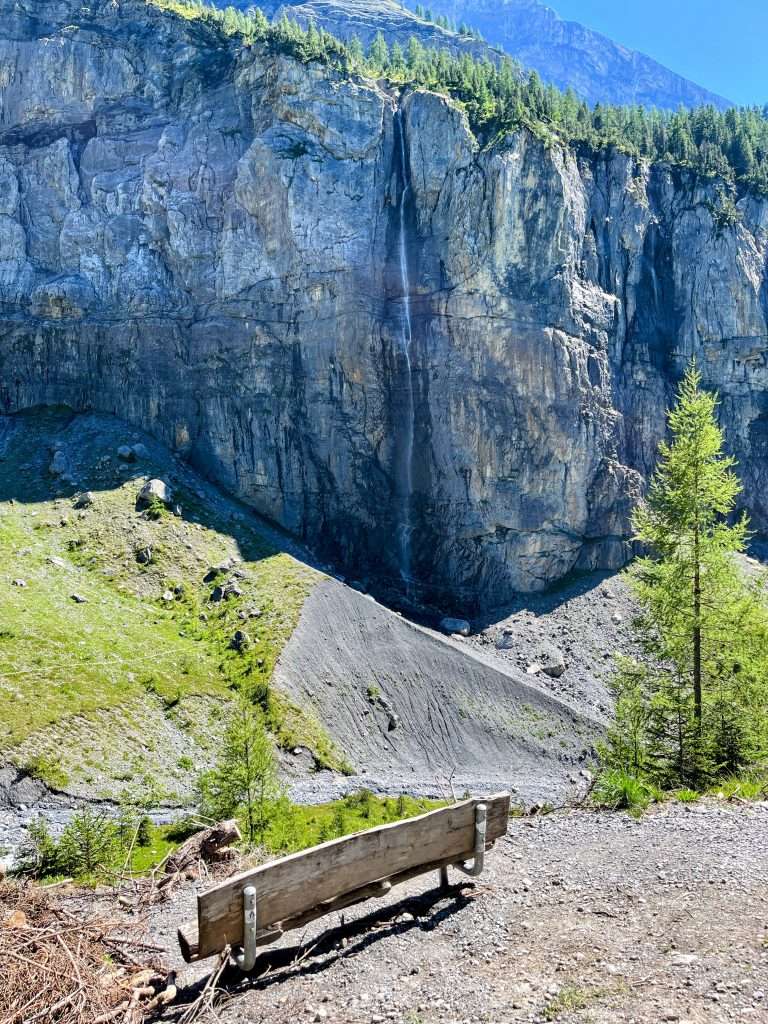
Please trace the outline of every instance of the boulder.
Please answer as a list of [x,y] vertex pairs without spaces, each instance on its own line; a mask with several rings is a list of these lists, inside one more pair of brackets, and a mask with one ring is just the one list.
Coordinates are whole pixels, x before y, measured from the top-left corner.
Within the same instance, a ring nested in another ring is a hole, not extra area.
[[449,634],[458,634],[462,636],[469,636],[471,629],[469,621],[460,618],[444,617],[440,623],[440,629]]
[[236,651],[241,652],[247,648],[250,644],[250,639],[247,633],[242,630],[237,630],[232,637],[230,643],[230,647]]
[[535,660],[538,666],[538,670],[553,678],[558,678],[563,675],[567,667],[564,656],[561,650],[553,644],[548,642],[544,642],[538,646],[534,654]]
[[137,509],[143,509],[152,505],[155,501],[159,501],[167,506],[171,503],[173,495],[172,489],[163,481],[159,479],[150,479],[142,487],[137,497],[136,505]]
[[73,502],[73,507],[78,510],[82,510],[91,507],[94,502],[94,496],[89,490],[76,496]]
[[62,476],[68,472],[68,461],[66,455],[63,450],[59,449],[54,452],[49,467],[49,472],[55,476]]
[[117,450],[117,454],[118,458],[126,462],[132,462],[136,461],[136,454],[133,448],[127,445],[121,445]]
[[496,650],[508,650],[513,649],[516,645],[516,640],[515,635],[513,632],[505,630],[497,639],[495,643]]
[[215,603],[235,597],[241,597],[243,592],[235,583],[230,582],[222,585],[217,585],[213,590],[211,594],[210,600]]

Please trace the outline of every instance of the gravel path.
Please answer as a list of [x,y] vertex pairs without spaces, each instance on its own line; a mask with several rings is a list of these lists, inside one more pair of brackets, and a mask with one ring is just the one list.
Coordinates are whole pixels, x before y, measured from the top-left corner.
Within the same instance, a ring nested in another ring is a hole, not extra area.
[[[574,811],[511,821],[509,834],[488,857],[486,874],[474,883],[453,872],[456,887],[448,896],[429,889],[436,879],[426,876],[394,891],[386,901],[368,903],[347,913],[345,924],[337,914],[308,928],[303,937],[294,932],[256,965],[262,977],[229,976],[229,997],[218,1010],[221,1024],[268,1021],[272,1024],[324,1021],[348,1024],[479,1024],[528,1024],[553,1020],[597,1024],[672,1021],[706,1024],[735,1021],[768,1021],[768,804],[736,806],[716,802],[660,807],[638,821],[624,815]],[[154,933],[172,948],[175,927],[193,908],[191,888],[171,906],[159,909]],[[184,968],[183,981],[200,975],[200,967]]]

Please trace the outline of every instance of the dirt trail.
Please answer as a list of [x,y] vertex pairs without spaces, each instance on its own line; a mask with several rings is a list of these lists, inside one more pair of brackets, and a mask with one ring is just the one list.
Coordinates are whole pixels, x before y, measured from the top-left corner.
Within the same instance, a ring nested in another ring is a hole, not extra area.
[[[487,858],[487,872],[474,884],[453,873],[457,888],[447,897],[429,889],[436,880],[427,875],[395,891],[382,903],[374,901],[348,912],[342,928],[339,914],[310,926],[304,935],[289,933],[281,949],[262,955],[255,978],[229,977],[230,997],[218,1010],[221,1023],[327,1021],[332,1024],[532,1024],[545,1021],[654,1024],[661,1021],[716,1024],[734,1021],[768,1022],[768,804],[745,806],[708,802],[661,807],[637,821],[624,815],[574,811],[511,821],[508,835]],[[173,949],[175,925],[193,909],[191,887],[173,906],[159,909],[155,933]],[[200,966],[184,969],[187,980],[200,973]]]

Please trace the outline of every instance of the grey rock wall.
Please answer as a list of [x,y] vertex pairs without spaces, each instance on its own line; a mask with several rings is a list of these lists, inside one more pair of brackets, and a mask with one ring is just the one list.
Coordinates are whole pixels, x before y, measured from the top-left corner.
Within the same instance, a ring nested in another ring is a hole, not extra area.
[[[424,93],[400,95],[256,48],[243,52],[197,23],[179,21],[137,0],[0,0],[0,411],[53,402],[116,413],[155,434],[255,508],[352,570],[402,585],[405,519],[411,592],[464,612],[500,603],[516,590],[538,590],[575,569],[618,566],[627,557],[627,513],[652,463],[671,389],[687,360],[695,353],[708,382],[722,393],[721,410],[758,530],[768,530],[768,371],[766,367],[768,203],[749,198],[740,202],[741,224],[718,228],[716,188],[660,166],[649,169],[622,155],[590,156],[544,146],[524,131],[490,151],[478,152],[461,113],[440,97]],[[413,337],[406,357],[403,342],[403,278],[398,254],[402,196]],[[405,176],[399,154],[399,125],[404,130]]]

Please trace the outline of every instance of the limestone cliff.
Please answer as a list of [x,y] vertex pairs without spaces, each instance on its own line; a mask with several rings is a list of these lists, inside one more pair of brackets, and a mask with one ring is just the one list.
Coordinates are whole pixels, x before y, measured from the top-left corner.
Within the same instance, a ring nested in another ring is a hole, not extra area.
[[427,93],[396,94],[373,82],[356,81],[256,48],[243,51],[196,22],[180,20],[136,0],[0,0],[0,412],[51,402],[115,412],[168,442],[213,478],[325,554],[361,574],[387,579],[449,607],[489,607],[518,589],[538,589],[577,568],[618,565],[627,556],[627,510],[652,462],[672,384],[692,354],[722,397],[722,413],[758,530],[768,529],[767,202],[745,197],[738,225],[722,225],[717,187],[663,166],[648,168],[623,155],[590,155],[544,146],[526,132],[479,152],[461,113],[444,99]]
[[[470,52],[479,57],[497,61],[502,52],[512,56],[527,69],[535,69],[544,80],[564,89],[570,88],[590,103],[639,104],[673,110],[710,104],[723,110],[735,104],[687,79],[640,52],[632,50],[579,23],[562,19],[555,11],[538,0],[432,0],[423,6],[457,24],[464,23],[481,31],[483,42],[446,30],[418,16],[394,0],[261,0],[260,7],[270,15],[286,14],[306,25],[310,20],[344,39],[356,35],[367,45],[379,30],[390,43],[397,41],[404,49],[413,34],[426,46],[448,49],[455,53]],[[245,10],[252,5],[249,0],[235,0],[235,5]],[[408,6],[417,7],[415,0],[408,0]]]

